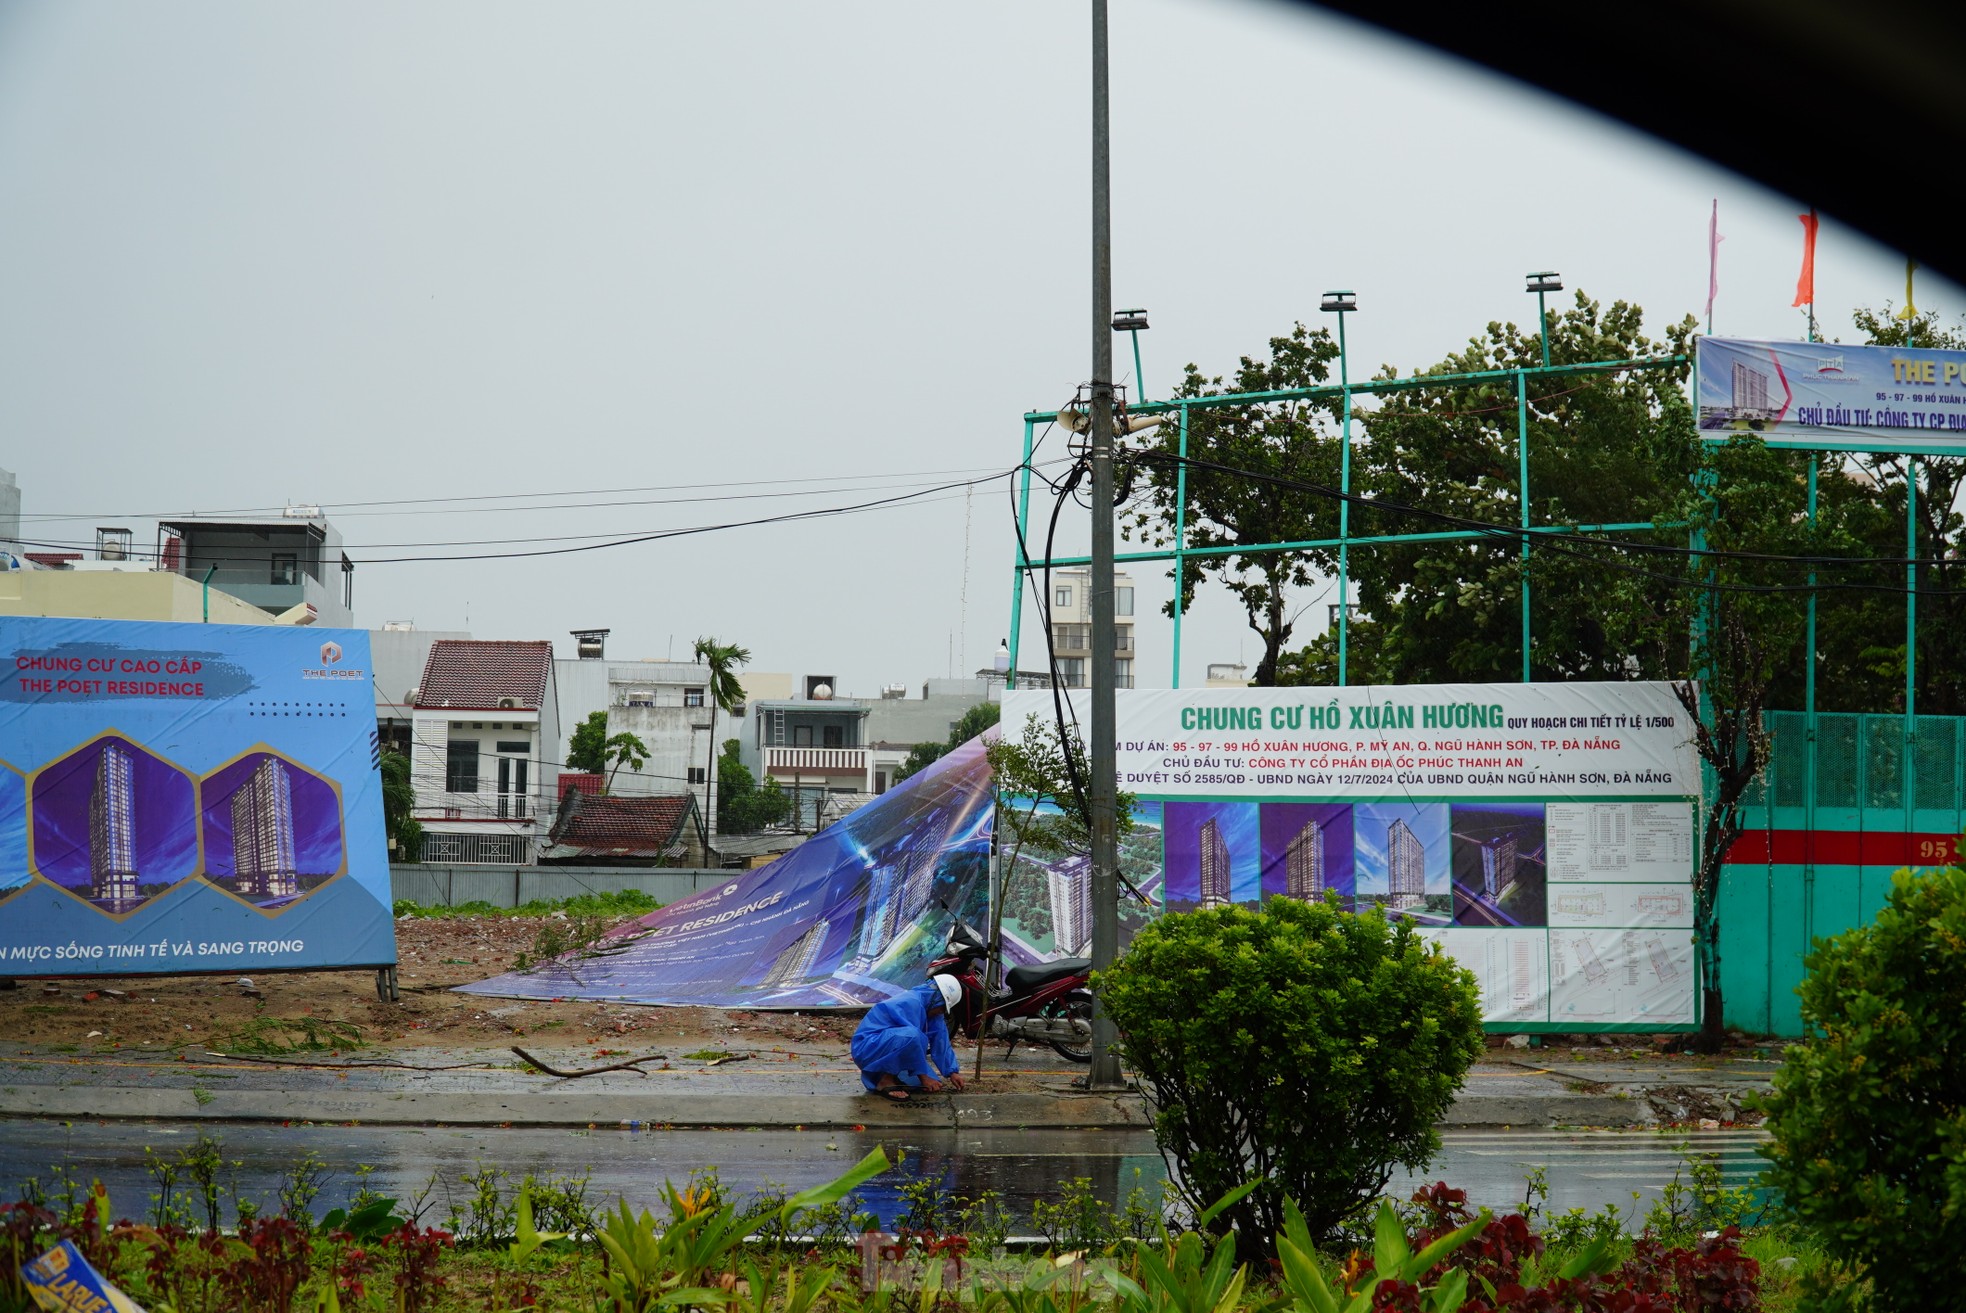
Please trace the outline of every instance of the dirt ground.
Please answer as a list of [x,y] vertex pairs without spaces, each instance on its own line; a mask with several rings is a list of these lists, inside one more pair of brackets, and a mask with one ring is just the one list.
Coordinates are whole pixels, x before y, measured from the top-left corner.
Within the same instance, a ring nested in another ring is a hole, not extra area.
[[[602,1058],[660,1051],[679,1056],[703,1051],[796,1050],[838,1052],[850,1037],[859,1015],[655,1007],[575,1001],[536,1002],[452,993],[452,987],[505,973],[519,954],[532,949],[546,918],[462,917],[400,919],[397,923],[400,1004],[379,1002],[372,972],[269,973],[251,977],[250,993],[238,977],[188,976],[26,980],[0,992],[0,1047],[29,1046],[41,1051],[100,1053],[123,1051],[325,1052],[427,1048],[503,1050],[515,1045],[563,1050],[577,1045]],[[1676,1058],[1687,1049],[1687,1035],[1540,1036],[1535,1048],[1514,1048],[1498,1035],[1490,1038],[1487,1059],[1527,1065]],[[1779,1048],[1742,1041],[1730,1048],[1736,1057],[1779,1056]]]
[[264,973],[250,977],[252,993],[234,976],[102,977],[53,981],[24,980],[0,992],[0,1045],[79,1052],[204,1050],[268,1053],[411,1048],[504,1049],[515,1043],[561,1049],[577,1045],[612,1054],[844,1046],[858,1015],[778,1013],[486,998],[449,992],[452,987],[505,973],[520,953],[531,949],[545,919],[492,917],[405,918],[397,922],[400,1004],[383,1004],[376,996],[373,972]]

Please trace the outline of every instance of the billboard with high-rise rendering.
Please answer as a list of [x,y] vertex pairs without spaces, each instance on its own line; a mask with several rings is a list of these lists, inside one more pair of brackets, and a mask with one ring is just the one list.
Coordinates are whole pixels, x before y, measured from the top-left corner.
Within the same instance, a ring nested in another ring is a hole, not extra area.
[[20,977],[220,972],[392,966],[396,959],[366,632],[306,628],[25,618],[0,621],[0,975]]

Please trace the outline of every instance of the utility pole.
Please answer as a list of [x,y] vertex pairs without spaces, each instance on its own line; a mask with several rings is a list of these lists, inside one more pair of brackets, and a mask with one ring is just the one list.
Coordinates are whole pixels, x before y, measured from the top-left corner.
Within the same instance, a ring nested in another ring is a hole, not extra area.
[[[1114,408],[1111,291],[1109,100],[1107,0],[1092,0],[1092,225],[1092,313],[1093,367],[1090,388],[1090,453],[1092,472],[1091,595],[1091,683],[1089,813],[1091,840],[1092,961],[1095,972],[1112,967],[1118,948],[1118,857],[1115,813],[1116,741],[1113,491]],[[1093,1020],[1092,1059],[1086,1080],[1089,1091],[1124,1088],[1115,1048],[1117,1032],[1102,1006],[1096,1006]]]

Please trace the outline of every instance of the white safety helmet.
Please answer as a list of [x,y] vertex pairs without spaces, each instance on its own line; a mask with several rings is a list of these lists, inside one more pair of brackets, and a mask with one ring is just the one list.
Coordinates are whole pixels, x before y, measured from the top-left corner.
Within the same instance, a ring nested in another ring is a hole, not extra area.
[[947,974],[938,974],[932,978],[941,994],[947,1010],[954,1011],[962,1001],[963,993],[963,986],[955,976]]

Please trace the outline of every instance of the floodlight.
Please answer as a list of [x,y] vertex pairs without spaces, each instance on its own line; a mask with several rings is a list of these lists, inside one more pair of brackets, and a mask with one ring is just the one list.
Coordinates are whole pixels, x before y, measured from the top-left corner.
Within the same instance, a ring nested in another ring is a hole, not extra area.
[[1149,326],[1146,309],[1120,309],[1113,314],[1112,329],[1117,332],[1148,330]]
[[1528,281],[1525,291],[1529,293],[1548,293],[1564,290],[1559,274],[1554,271],[1529,273],[1525,276]]
[[1325,291],[1320,307],[1320,311],[1343,313],[1357,310],[1353,291],[1348,290]]

